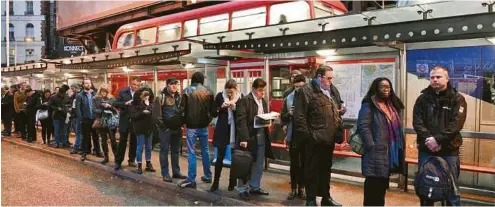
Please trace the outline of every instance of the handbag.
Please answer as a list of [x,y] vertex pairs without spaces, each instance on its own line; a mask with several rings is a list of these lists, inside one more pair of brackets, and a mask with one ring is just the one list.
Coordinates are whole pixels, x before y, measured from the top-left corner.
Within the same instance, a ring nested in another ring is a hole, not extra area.
[[361,155],[364,153],[364,149],[363,140],[360,134],[358,133],[356,124],[354,127],[350,129],[351,134],[348,143],[351,145],[352,151],[356,153],[357,154]]
[[37,121],[42,120],[44,120],[50,117],[49,116],[48,110],[41,110],[41,109],[37,111],[36,115],[36,119]]
[[101,128],[102,127],[101,122],[102,121],[98,118],[99,119],[95,119],[93,124],[92,127],[92,128],[97,129]]
[[251,152],[243,149],[234,149],[232,153],[232,160],[230,174],[230,178],[241,179],[247,179],[250,174],[253,158]]

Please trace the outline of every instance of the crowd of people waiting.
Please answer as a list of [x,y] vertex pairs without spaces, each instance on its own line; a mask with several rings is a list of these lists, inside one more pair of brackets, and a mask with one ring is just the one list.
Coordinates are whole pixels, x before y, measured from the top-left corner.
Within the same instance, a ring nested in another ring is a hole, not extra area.
[[[30,143],[37,140],[36,122],[41,122],[41,136],[43,143],[56,148],[69,148],[71,154],[80,154],[83,162],[89,154],[102,158],[102,164],[109,163],[108,139],[115,159],[115,170],[121,170],[129,140],[128,167],[137,167],[137,173],[143,174],[143,150],[145,155],[144,171],[156,172],[151,162],[153,137],[159,137],[160,149],[160,168],[163,181],[171,182],[175,179],[184,179],[178,185],[183,188],[196,186],[196,142],[199,138],[204,175],[200,178],[203,182],[212,183],[210,191],[216,191],[219,187],[220,177],[227,146],[232,146],[234,150],[246,150],[252,154],[253,162],[248,167],[250,174],[246,178],[229,177],[228,191],[232,191],[237,186],[241,199],[249,199],[253,195],[270,195],[260,187],[265,158],[273,158],[269,128],[255,126],[255,117],[268,112],[268,104],[265,98],[267,82],[260,78],[254,80],[250,94],[240,94],[235,80],[227,80],[224,90],[215,95],[204,83],[205,75],[198,71],[191,76],[191,85],[179,93],[179,81],[174,78],[169,78],[164,89],[155,94],[149,87],[141,86],[140,78],[133,78],[129,86],[119,91],[117,99],[113,97],[108,87],[104,85],[96,89],[90,79],[84,79],[82,84],[63,85],[52,90],[35,91],[23,82],[15,86],[2,88],[2,119],[4,126],[3,136],[15,135]],[[336,143],[343,142],[342,116],[347,110],[338,90],[333,84],[334,75],[332,67],[321,65],[310,82],[297,70],[291,72],[292,85],[284,94],[284,102],[281,115],[283,130],[286,134],[285,144],[290,155],[290,173],[291,189],[286,199],[292,200],[297,197],[306,200],[307,205],[316,206],[316,196],[322,197],[321,205],[340,206],[330,195],[330,179],[332,163],[332,153]],[[362,103],[357,122],[357,133],[362,137],[364,149],[362,156],[362,172],[365,177],[364,190],[364,205],[379,206],[385,204],[385,194],[391,174],[404,174],[404,149],[403,124],[400,117],[405,106],[395,94],[390,79],[378,78],[373,81]],[[430,72],[430,86],[424,90],[414,106],[414,127],[418,135],[419,163],[425,163],[430,156],[439,156],[446,160],[454,175],[456,183],[459,176],[459,148],[462,142],[459,132],[464,123],[466,115],[466,101],[450,84],[447,69],[437,66]],[[210,169],[210,152],[208,148],[208,127],[212,122],[213,118],[217,118],[213,138],[213,145],[218,148],[218,156],[213,176]],[[179,164],[179,154],[184,125],[188,152],[188,174],[183,176]],[[452,193],[447,200],[451,205],[460,205],[460,196]],[[69,143],[69,133],[71,129],[75,134],[75,143]],[[432,205],[428,199],[421,199],[421,205]],[[171,175],[169,169],[168,154],[171,154]],[[116,135],[117,130],[120,136],[117,143]]]

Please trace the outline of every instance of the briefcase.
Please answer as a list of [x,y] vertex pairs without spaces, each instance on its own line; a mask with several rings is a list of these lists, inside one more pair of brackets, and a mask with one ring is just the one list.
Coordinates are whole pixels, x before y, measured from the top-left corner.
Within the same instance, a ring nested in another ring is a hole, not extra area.
[[230,176],[231,178],[240,179],[247,179],[250,174],[253,158],[251,152],[246,150],[240,149],[234,149],[232,153],[232,161],[231,165]]

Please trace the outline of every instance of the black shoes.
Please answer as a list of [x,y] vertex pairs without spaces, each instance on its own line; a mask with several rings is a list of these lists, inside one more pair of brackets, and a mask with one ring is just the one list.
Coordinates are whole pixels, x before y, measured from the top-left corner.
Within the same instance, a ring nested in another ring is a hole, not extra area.
[[101,164],[105,164],[109,162],[108,156],[106,155],[105,154],[103,161],[101,161]]
[[235,187],[236,181],[235,183],[235,179],[233,180],[229,180],[228,191],[233,191]]
[[82,154],[81,159],[81,161],[85,161],[86,159],[86,154]]
[[142,163],[138,163],[137,172],[137,174],[143,174],[142,165]]
[[328,198],[322,198],[321,205],[322,206],[342,206],[342,205],[334,200],[330,197]]
[[201,179],[203,182],[207,183],[211,183],[212,182],[211,178],[207,178],[206,176],[202,176]]
[[153,167],[150,161],[146,161],[146,166],[145,171],[152,172],[156,172],[156,171]]
[[121,164],[115,164],[114,170],[117,170],[115,171],[120,170],[121,166]]
[[268,192],[263,190],[261,188],[257,190],[251,190],[250,189],[249,194],[257,195],[261,195],[268,196],[269,194]]
[[188,177],[184,175],[183,176],[180,172],[177,174],[173,174],[172,178],[181,179],[185,179]]
[[210,192],[214,192],[214,191],[218,190],[219,185],[218,181],[217,181],[213,182],[213,183],[209,190]]

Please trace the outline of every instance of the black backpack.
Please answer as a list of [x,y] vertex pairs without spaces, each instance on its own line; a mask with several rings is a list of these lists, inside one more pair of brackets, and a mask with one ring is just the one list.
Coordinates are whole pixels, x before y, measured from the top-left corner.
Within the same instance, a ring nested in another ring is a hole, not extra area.
[[455,185],[453,175],[446,160],[440,157],[436,156],[432,156],[421,166],[420,166],[418,174],[416,176],[414,184],[415,190],[418,197],[423,200],[427,200],[432,202],[443,201],[447,200],[447,198],[455,189]]

